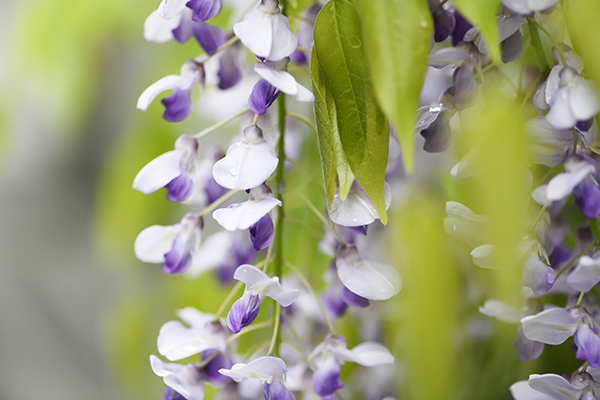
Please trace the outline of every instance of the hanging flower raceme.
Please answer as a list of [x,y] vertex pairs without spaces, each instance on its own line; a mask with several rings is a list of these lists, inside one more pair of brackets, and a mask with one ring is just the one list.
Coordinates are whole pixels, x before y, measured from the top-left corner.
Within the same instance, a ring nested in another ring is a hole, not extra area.
[[279,7],[279,0],[261,0],[257,10],[254,10],[246,14],[243,21],[234,25],[233,30],[235,34],[248,49],[257,56],[264,59],[274,61],[278,61],[290,56],[295,50],[297,46],[297,38],[295,34],[290,31],[288,18],[281,14]]
[[278,302],[281,306],[286,307],[290,306],[299,295],[300,291],[293,289],[287,289],[281,286],[278,277],[270,277],[265,273],[259,269],[251,265],[240,265],[235,272],[234,279],[238,280],[246,284],[246,288],[243,296],[234,303],[227,317],[227,322],[229,329],[235,333],[240,331],[254,321],[258,314],[261,303],[265,297],[269,297]]
[[173,90],[172,94],[168,97],[161,100],[165,108],[163,116],[167,121],[174,122],[182,121],[189,116],[193,108],[193,104],[191,100],[191,91],[197,86],[203,84],[204,78],[204,70],[202,65],[193,60],[189,60],[182,66],[180,75],[169,75],[161,79],[150,86],[140,95],[137,104],[138,109],[145,111],[156,97],[165,90]]
[[229,147],[224,158],[215,163],[213,170],[213,175],[216,182],[225,188],[232,189],[248,190],[259,186],[265,182],[277,168],[278,160],[274,148],[267,143],[264,138],[261,129],[254,125],[244,128],[242,139]]
[[152,263],[163,263],[162,268],[165,273],[174,273],[179,274],[185,272],[192,264],[194,256],[193,255],[199,248],[203,223],[202,219],[191,213],[187,213],[182,219],[180,223],[170,226],[161,226],[157,225],[144,229],[137,237],[134,246],[136,257],[142,261]]

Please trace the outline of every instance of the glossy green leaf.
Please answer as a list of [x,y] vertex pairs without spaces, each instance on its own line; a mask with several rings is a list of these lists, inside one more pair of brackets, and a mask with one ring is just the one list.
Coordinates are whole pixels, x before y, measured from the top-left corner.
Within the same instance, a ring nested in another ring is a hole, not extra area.
[[416,121],[416,111],[419,105],[419,97],[425,74],[433,30],[431,16],[426,2],[421,0],[353,0],[358,9],[363,20],[363,33],[366,51],[370,61],[373,82],[379,103],[393,123],[401,145],[404,164],[407,171],[412,172],[414,165],[414,128]]
[[336,177],[339,178],[340,188],[340,192],[346,196],[354,179],[354,176],[344,153],[337,125],[336,110],[331,92],[327,90],[324,80],[323,74],[319,67],[316,52],[313,48],[311,59],[311,68],[312,86],[315,97],[314,105],[315,109],[317,128],[317,135],[321,157],[322,166],[328,205],[331,205],[336,189]]
[[480,31],[488,45],[490,55],[495,62],[500,62],[500,53],[498,45],[499,41],[497,22],[497,14],[501,5],[501,0],[455,0],[454,3],[460,12],[476,26]]
[[[363,45],[362,22],[357,10],[353,4],[347,0],[332,0],[323,7],[315,24],[314,32],[317,61],[326,89],[325,93],[326,107],[331,119],[334,114],[342,148],[354,175],[369,195],[383,223],[387,223],[387,215],[383,195],[383,189],[389,142],[389,126],[386,117],[378,105],[370,76],[370,70]],[[327,100],[330,92],[335,110],[331,111],[331,106]],[[340,191],[340,197],[344,199],[348,192]],[[318,116],[323,110],[315,109]]]

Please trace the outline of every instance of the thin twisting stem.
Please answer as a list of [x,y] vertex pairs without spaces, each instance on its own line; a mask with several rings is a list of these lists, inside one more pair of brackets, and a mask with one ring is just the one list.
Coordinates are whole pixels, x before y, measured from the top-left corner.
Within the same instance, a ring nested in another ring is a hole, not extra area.
[[203,210],[198,214],[199,218],[211,212],[239,191],[239,190],[235,189],[229,191],[220,197]]
[[233,341],[237,340],[244,335],[253,331],[269,327],[271,326],[272,322],[271,320],[270,320],[259,323],[253,324],[252,325],[245,328],[241,331],[227,338],[226,343],[228,345],[232,343]]
[[571,267],[579,258],[592,249],[595,245],[596,244],[592,244],[592,245],[585,249],[576,256],[562,269],[556,274],[555,279],[556,280],[560,275]]
[[274,314],[273,333],[271,341],[270,346],[267,352],[267,355],[272,355],[270,354],[278,355],[278,349],[280,341],[280,328],[281,310],[281,306],[278,302],[274,302],[275,311]]
[[554,39],[548,30],[545,28],[534,19],[529,19],[529,21],[533,22],[538,29],[542,31],[546,35],[553,45],[559,55],[562,64],[566,67],[567,65],[566,57],[564,55],[558,44]]
[[242,116],[246,113],[250,111],[249,107],[241,112],[225,120],[219,122],[205,129],[193,136],[194,139],[199,139],[211,133],[229,123],[238,118]]
[[302,122],[313,130],[316,131],[316,128],[314,124],[302,116],[296,113],[292,112],[287,112],[287,116],[291,117],[298,120]]
[[201,61],[197,59],[197,62],[204,63],[212,58],[224,50],[238,41],[240,39],[236,36],[234,36],[231,38],[220,47],[212,54],[208,56],[208,57]]
[[243,284],[242,282],[237,282],[233,288],[231,290],[219,308],[215,315],[215,319],[219,319],[222,315],[226,309],[233,298],[241,288]]

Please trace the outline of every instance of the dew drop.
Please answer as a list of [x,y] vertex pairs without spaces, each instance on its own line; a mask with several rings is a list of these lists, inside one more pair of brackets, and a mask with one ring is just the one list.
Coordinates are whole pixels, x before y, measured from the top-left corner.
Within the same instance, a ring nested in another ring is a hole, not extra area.
[[229,171],[229,172],[232,176],[236,176],[239,172],[240,168],[240,164],[239,162],[235,162],[230,166]]
[[362,46],[362,42],[359,38],[355,36],[351,41],[351,46],[354,48],[360,48]]

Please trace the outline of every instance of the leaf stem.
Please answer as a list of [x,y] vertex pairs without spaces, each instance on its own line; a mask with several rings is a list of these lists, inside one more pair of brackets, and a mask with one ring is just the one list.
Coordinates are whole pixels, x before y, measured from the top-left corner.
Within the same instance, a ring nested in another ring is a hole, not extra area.
[[248,108],[239,113],[225,120],[219,122],[201,131],[192,137],[195,139],[199,139],[211,133],[227,124],[240,117],[251,110]]

